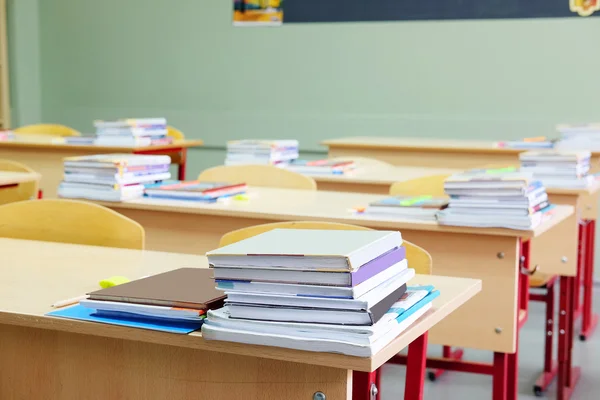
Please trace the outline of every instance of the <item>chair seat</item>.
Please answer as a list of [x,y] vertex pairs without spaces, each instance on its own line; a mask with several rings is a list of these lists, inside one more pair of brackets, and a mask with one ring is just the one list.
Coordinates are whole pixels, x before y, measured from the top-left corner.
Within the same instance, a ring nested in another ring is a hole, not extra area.
[[530,287],[538,288],[542,288],[546,286],[548,283],[554,279],[556,279],[556,275],[546,274],[537,272],[531,276],[529,281]]

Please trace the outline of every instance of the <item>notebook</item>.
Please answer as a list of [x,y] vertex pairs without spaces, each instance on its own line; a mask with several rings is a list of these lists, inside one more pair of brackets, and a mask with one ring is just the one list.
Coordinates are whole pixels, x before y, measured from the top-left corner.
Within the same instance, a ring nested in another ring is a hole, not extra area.
[[267,321],[298,322],[349,325],[366,325],[371,326],[381,319],[392,306],[396,302],[403,296],[407,288],[406,284],[404,284],[373,305],[368,310],[353,310],[293,307],[294,306],[264,305],[233,303],[227,303],[231,313],[232,318]]
[[160,306],[190,308],[202,310],[221,307],[225,298],[222,292],[216,289],[212,277],[212,271],[208,269],[192,268],[181,268],[175,270],[89,293],[89,299],[154,305]]
[[64,159],[64,167],[81,167],[108,168],[147,165],[163,165],[171,163],[171,158],[167,155],[146,155],[124,154],[120,154],[106,154],[82,156],[68,157]]
[[[217,288],[228,292],[265,293],[285,294],[289,295],[334,298],[358,298],[387,280],[392,278],[408,268],[408,261],[404,259],[363,282],[359,283],[354,286],[325,286],[323,283],[325,277],[344,275],[353,275],[348,273],[313,272],[293,271],[262,270],[254,269],[250,271],[264,271],[265,278],[269,278],[271,273],[295,273],[305,275],[315,275],[312,284],[300,283],[283,283],[253,280],[216,280]],[[214,272],[220,272],[224,269],[219,269]]]
[[242,266],[246,268],[269,268],[341,272],[356,271],[362,266],[381,255],[402,245],[402,238],[399,231],[378,231],[336,230],[334,234],[329,230],[291,229],[275,229],[207,253],[209,264],[216,268]]
[[226,291],[228,304],[236,303],[240,304],[273,305],[319,309],[361,310],[370,310],[380,302],[414,277],[415,273],[415,269],[406,269],[401,273],[382,283],[374,289],[355,299],[328,298],[320,296],[304,296],[262,293],[243,293],[232,291]]
[[172,181],[147,185],[144,193],[150,197],[176,198],[202,200],[210,200],[225,196],[229,196],[237,194],[244,193],[247,189],[247,185],[243,183],[205,182],[201,182],[197,181]]
[[373,277],[405,259],[406,251],[405,247],[399,247],[379,256],[363,265],[360,269],[351,272],[319,271],[312,271],[296,270],[284,268],[243,268],[239,266],[225,267],[214,268],[215,279],[228,280],[245,280],[254,281],[296,283],[322,285],[345,286],[354,287],[367,281]]

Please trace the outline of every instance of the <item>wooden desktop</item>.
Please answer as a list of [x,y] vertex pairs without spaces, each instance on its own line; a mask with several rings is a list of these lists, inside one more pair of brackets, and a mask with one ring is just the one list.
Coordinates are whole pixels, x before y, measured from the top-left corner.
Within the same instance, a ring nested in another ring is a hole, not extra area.
[[[367,358],[204,340],[200,332],[182,335],[56,318],[44,316],[52,309],[49,304],[97,289],[99,281],[111,275],[121,275],[133,279],[182,267],[207,268],[206,258],[201,256],[7,239],[0,239],[0,288],[3,294],[0,301],[0,398],[55,399],[195,399],[200,397],[214,399],[275,399],[298,400],[312,399],[315,393],[321,392],[329,399],[367,399],[370,387],[356,388],[362,373],[371,373],[414,341],[479,292],[482,283],[478,280],[433,276],[418,276],[411,282],[417,284],[433,284],[441,293],[430,311],[375,356]],[[406,397],[415,400],[422,397],[422,386],[420,392]]]

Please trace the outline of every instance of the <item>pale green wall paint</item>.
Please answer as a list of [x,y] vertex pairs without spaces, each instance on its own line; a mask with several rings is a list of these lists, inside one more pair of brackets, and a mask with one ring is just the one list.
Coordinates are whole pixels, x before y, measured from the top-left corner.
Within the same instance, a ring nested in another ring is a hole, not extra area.
[[[209,146],[222,147],[227,138],[299,138],[306,155],[314,157],[321,139],[357,135],[506,139],[553,133],[556,122],[599,121],[600,63],[597,40],[600,36],[598,18],[584,18],[521,20],[288,25],[280,28],[232,28],[230,0],[39,0],[39,32],[35,24],[38,14],[35,0],[8,0],[13,7],[19,2],[21,8],[11,10],[11,53],[17,52],[18,69],[13,67],[13,82],[19,119],[29,120],[40,114],[39,95],[43,120],[61,122],[89,132],[92,119],[131,116],[165,116],[189,137],[204,139]],[[189,175],[222,162],[225,153],[218,148],[191,151]],[[14,25],[22,21],[32,22],[29,26]],[[41,69],[41,90],[36,75]],[[40,53],[35,55],[38,37]]]
[[12,126],[41,122],[41,92],[40,69],[40,42],[38,0],[7,0],[7,29],[9,60],[9,70],[11,98],[11,120]]

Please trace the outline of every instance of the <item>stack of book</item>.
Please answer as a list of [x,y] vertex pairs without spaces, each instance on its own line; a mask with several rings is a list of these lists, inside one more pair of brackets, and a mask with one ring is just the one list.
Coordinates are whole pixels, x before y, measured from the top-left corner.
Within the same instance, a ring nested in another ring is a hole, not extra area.
[[4,141],[14,139],[14,134],[12,131],[4,130],[0,130],[0,141]]
[[436,222],[436,215],[439,211],[444,209],[448,206],[449,200],[447,197],[437,197],[426,195],[428,196],[398,196],[388,197],[372,203],[364,210],[364,214],[381,217],[391,217],[413,219],[432,222]]
[[522,140],[511,141],[497,142],[495,147],[503,148],[526,149],[553,148],[556,142],[545,137],[533,137],[531,138],[526,138]]
[[132,147],[156,145],[168,144],[172,143],[172,138],[167,135],[167,122],[165,118],[145,118],[141,119],[122,119],[114,121],[94,121],[94,125],[96,129],[96,135],[95,144],[99,146],[115,146]]
[[225,161],[225,165],[245,165],[249,164],[272,165],[282,165],[298,158],[299,154],[299,145],[297,140],[238,140],[227,142],[227,152]]
[[233,184],[229,183],[190,181],[165,181],[165,182],[146,185],[145,192],[146,196],[152,198],[157,198],[181,200],[190,200],[211,203],[217,202],[220,199],[228,198],[237,195],[244,194],[247,190],[247,185],[244,183],[239,183]]
[[92,292],[73,307],[48,313],[52,316],[164,331],[176,333],[187,333],[200,328],[209,309],[222,307],[225,297],[222,292],[215,289],[211,271],[207,269],[193,268],[178,269]]
[[209,312],[202,330],[205,339],[219,340],[323,352],[333,352],[364,357],[372,356],[389,343],[431,307],[431,302],[439,293],[429,287],[407,287],[407,283],[414,275],[414,270],[409,268],[400,232],[378,231],[344,231],[276,229],[207,253],[209,264],[213,267],[217,288],[225,291],[227,298],[225,307]]
[[564,150],[581,150],[600,151],[600,123],[590,123],[592,124],[571,125],[565,124],[557,126],[557,129],[561,136],[560,140],[557,145],[557,149]]
[[291,171],[296,172],[301,174],[318,176],[327,175],[342,175],[354,170],[355,166],[354,162],[350,160],[346,161],[340,161],[324,159],[322,160],[309,161],[305,160],[295,160],[286,165],[285,168]]
[[591,155],[590,151],[558,151],[540,152],[525,152],[520,154],[521,171],[533,174],[534,179],[542,181],[545,187],[566,188],[587,188],[595,180],[594,176],[589,174],[590,168],[590,161]]
[[171,160],[169,156],[163,155],[104,154],[64,158],[64,176],[58,190],[59,196],[65,198],[79,198],[104,201],[123,201],[142,197],[144,193],[144,184],[155,182],[170,178],[169,168]]
[[551,216],[553,208],[548,202],[548,198],[545,188],[541,182],[533,179],[531,174],[520,172],[513,168],[489,170],[480,169],[454,175],[448,178],[445,183],[445,193],[450,196],[450,201],[447,209],[438,212],[437,217],[440,224],[450,225],[480,227],[493,227],[524,230],[533,229]]

